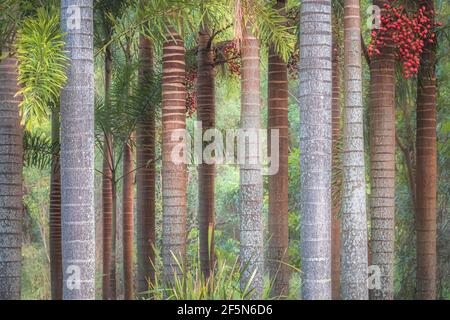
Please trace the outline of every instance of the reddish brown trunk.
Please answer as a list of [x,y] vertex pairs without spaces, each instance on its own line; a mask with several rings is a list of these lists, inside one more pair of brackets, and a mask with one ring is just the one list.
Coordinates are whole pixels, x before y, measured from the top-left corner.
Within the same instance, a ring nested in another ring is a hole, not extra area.
[[[117,187],[116,178],[116,170],[113,166],[112,179],[112,219],[111,217],[112,222],[111,243],[112,243],[111,248],[110,276],[110,295],[111,293],[110,300],[117,300],[117,259],[117,232],[117,192],[116,185]],[[114,162],[114,157],[112,159]]]
[[[137,278],[137,289],[138,293],[146,292],[149,288],[149,283],[154,283],[155,275],[154,262],[155,264],[155,254],[154,250],[155,242],[155,111],[154,106],[149,105],[138,122],[136,132],[136,140],[137,148],[136,152],[137,162],[136,176],[137,192],[137,257],[138,261]],[[149,84],[153,75],[153,50],[151,41],[143,36],[140,36],[140,49],[141,68],[139,74],[139,78],[142,86],[146,88]]]
[[123,145],[123,199],[122,203],[123,207],[123,219],[122,223],[123,231],[123,245],[124,275],[124,294],[125,300],[133,300],[133,222],[133,203],[134,197],[133,152],[132,143],[131,141]]
[[373,289],[371,295],[372,299],[393,299],[393,271],[394,249],[395,187],[395,119],[394,106],[392,101],[394,86],[394,64],[393,60],[389,67],[383,67],[375,61],[371,64],[381,66],[372,68],[373,85],[371,115],[371,167],[372,183],[371,206],[372,231],[371,244],[371,264],[381,267],[381,290]]
[[[214,267],[214,221],[215,199],[214,194],[215,164],[208,164],[204,162],[198,165],[198,197],[199,207],[198,216],[200,243],[200,259],[201,269],[205,277],[208,278]],[[214,59],[212,47],[210,31],[207,27],[203,27],[199,33],[198,68],[197,93],[197,119],[202,122],[203,131],[210,129],[215,127],[215,78]]]
[[[387,38],[387,46],[381,49],[381,54],[373,56],[370,65],[371,74],[370,91],[370,152],[371,174],[371,214],[372,228],[370,249],[372,264],[378,266],[381,272],[381,288],[371,290],[370,295],[371,299],[393,299],[394,245],[395,189],[395,66],[394,48]],[[374,1],[375,5],[382,7],[386,0]]]
[[[113,255],[112,251],[113,243],[113,198],[114,180],[113,169],[114,165],[113,144],[112,134],[110,132],[106,132],[104,136],[103,153],[102,195],[103,215],[103,261],[102,294],[105,301],[113,298],[113,285],[115,278],[115,271],[113,267]],[[105,55],[105,104],[109,106],[110,97],[109,96],[112,73],[112,59],[110,50],[107,48]]]
[[[436,77],[435,73],[436,55],[436,44],[432,43],[427,43],[421,58],[421,65],[418,77],[416,153],[417,168],[416,171],[416,195],[417,199],[416,222],[416,232],[417,240],[416,244],[417,260],[416,283],[417,287],[416,292],[417,299],[426,299],[428,300],[436,298],[436,184],[437,166],[436,125]],[[433,1],[427,1],[423,0],[418,2],[429,10],[434,10],[434,6]]]
[[[288,88],[287,65],[279,55],[275,53],[273,47],[269,47],[268,68],[268,135],[269,151],[272,155],[271,144],[271,130],[278,130],[279,136],[279,171],[274,175],[269,175],[268,190],[269,188],[269,235],[268,264],[270,278],[273,282],[271,295],[275,297],[286,297],[289,292],[289,287],[290,273],[287,265],[288,261],[288,151]],[[284,1],[278,1],[277,8],[284,10]]]
[[59,109],[57,109],[52,111],[52,145],[56,148],[52,156],[50,194],[50,205],[49,228],[50,263],[51,285],[52,300],[62,300],[62,281],[63,277],[62,272],[62,254],[61,231],[61,187],[60,164],[59,146],[60,144],[60,132]]
[[163,224],[163,244],[162,255],[164,267],[164,281],[173,282],[174,275],[181,277],[183,273],[180,263],[184,269],[186,265],[186,197],[187,182],[186,165],[177,152],[173,152],[174,148],[181,142],[172,135],[178,133],[182,136],[186,126],[186,101],[185,78],[185,51],[183,39],[174,30],[170,30],[163,45],[163,67],[162,90],[162,122],[163,126],[162,165]]
[[113,271],[113,254],[112,250],[113,240],[113,214],[114,206],[113,193],[114,177],[113,173],[114,159],[111,147],[113,140],[110,133],[105,135],[105,139],[103,147],[103,151],[104,155],[103,162],[102,190],[103,216],[103,279],[102,283],[103,287],[103,299],[108,300],[113,298],[112,283],[114,281],[115,271]]
[[340,76],[339,53],[339,46],[337,43],[336,35],[334,33],[333,40],[332,82],[332,149],[333,155],[332,172],[333,176],[332,191],[332,215],[331,219],[332,225],[331,241],[332,259],[331,270],[332,280],[332,299],[336,300],[340,299],[340,219],[338,217],[341,205],[341,178],[340,154],[338,145],[341,133],[340,126]]

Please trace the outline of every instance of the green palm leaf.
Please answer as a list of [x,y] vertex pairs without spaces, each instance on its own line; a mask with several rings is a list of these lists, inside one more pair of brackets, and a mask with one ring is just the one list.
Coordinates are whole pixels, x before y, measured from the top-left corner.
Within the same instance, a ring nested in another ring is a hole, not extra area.
[[18,69],[19,73],[18,81],[21,88],[18,93],[23,95],[23,100],[20,106],[23,116],[23,120],[26,124],[29,117],[35,117],[38,119],[47,118],[50,114],[50,105],[55,105],[59,98],[60,90],[65,83],[66,79],[66,68],[68,60],[63,51],[64,42],[62,39],[62,34],[59,27],[59,15],[56,9],[48,11],[42,8],[37,11],[37,15],[26,18],[20,31],[17,43],[17,53],[19,65]]

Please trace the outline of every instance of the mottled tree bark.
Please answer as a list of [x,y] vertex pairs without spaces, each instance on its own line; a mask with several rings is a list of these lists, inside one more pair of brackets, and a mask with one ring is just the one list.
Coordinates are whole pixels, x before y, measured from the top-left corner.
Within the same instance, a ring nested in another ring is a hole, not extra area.
[[49,236],[50,262],[51,288],[52,300],[61,300],[63,287],[62,278],[62,254],[61,231],[61,185],[60,162],[60,153],[59,149],[60,139],[60,117],[59,108],[55,108],[52,112],[52,144],[57,149],[53,152],[52,156],[50,184],[50,203],[49,226]]
[[[268,68],[268,134],[269,152],[272,154],[270,137],[272,129],[279,131],[279,148],[278,152],[279,162],[279,169],[277,173],[269,176],[268,186],[269,192],[269,233],[268,266],[270,278],[273,282],[271,295],[275,297],[286,297],[289,292],[289,288],[290,272],[288,266],[288,244],[289,240],[288,219],[288,150],[289,146],[288,125],[288,84],[287,65],[279,55],[275,51],[273,47],[269,47]],[[276,8],[284,10],[285,0],[279,0]]]
[[361,36],[359,0],[344,0],[344,66],[345,104],[343,141],[343,159],[342,232],[341,283],[341,295],[344,300],[368,300],[367,274],[368,268],[366,198],[364,143],[364,135],[363,120],[364,116],[362,92]]
[[179,34],[171,30],[163,44],[163,67],[162,90],[162,114],[163,134],[162,157],[162,183],[163,205],[163,244],[162,255],[164,267],[163,274],[166,282],[172,282],[174,275],[181,277],[186,266],[186,202],[187,180],[186,163],[178,163],[175,159],[178,155],[174,148],[181,142],[173,137],[186,129],[186,115],[185,64],[185,52],[184,43]]
[[333,32],[333,51],[332,74],[332,159],[332,172],[334,180],[332,186],[332,215],[331,220],[332,228],[331,239],[332,261],[331,267],[332,295],[333,300],[340,300],[340,254],[341,244],[340,223],[339,214],[341,207],[341,197],[342,177],[340,155],[340,151],[338,146],[341,135],[341,129],[340,118],[341,114],[340,97],[341,82],[340,75],[340,63],[338,39]]
[[[102,185],[103,226],[103,266],[102,291],[103,299],[108,300],[112,298],[111,278],[115,276],[115,274],[111,274],[112,268],[112,239],[113,199],[113,187],[116,184],[113,182],[114,176],[114,162],[113,139],[112,134],[107,127],[104,135],[103,150]],[[110,45],[108,46],[105,51],[105,76],[104,91],[105,97],[104,101],[107,108],[110,108],[110,90],[112,75],[112,57]]]
[[[418,76],[417,113],[416,158],[417,163],[416,174],[416,195],[417,199],[416,222],[416,235],[417,239],[416,246],[417,260],[416,283],[416,299],[436,299],[436,241],[437,231],[436,212],[437,164],[436,119],[436,43],[427,42],[421,58],[421,64]],[[419,4],[426,7],[427,11],[434,10],[434,2],[429,0],[420,0]]]
[[302,294],[304,300],[317,299],[331,299],[331,174],[332,134],[331,130],[332,80],[332,43],[331,20],[331,0],[321,1],[306,0],[302,2],[300,17],[300,53],[299,76],[300,87],[299,94],[300,122],[300,147],[301,185],[302,191],[300,197],[301,229],[301,250],[303,279]]
[[[241,279],[241,288],[249,287],[249,298],[256,299],[261,298],[263,290],[264,263],[263,246],[263,223],[262,218],[263,196],[263,190],[261,166],[258,156],[254,150],[258,150],[258,142],[248,138],[244,141],[239,140],[239,148],[245,151],[245,155],[240,159],[240,257],[242,266]],[[242,63],[241,70],[241,134],[258,134],[261,125],[260,80],[260,70],[259,41],[251,34],[250,26],[245,26],[243,32],[243,37],[241,47],[241,59]]]
[[[154,106],[149,105],[137,123],[136,134],[136,169],[137,199],[136,201],[137,211],[137,290],[138,294],[149,290],[149,283],[154,283],[155,275],[155,254],[154,250],[155,242],[155,111]],[[151,41],[147,38],[141,35],[139,48],[141,64],[141,68],[139,71],[139,81],[143,87],[147,87],[153,75],[153,50]]]
[[122,200],[123,210],[123,219],[122,223],[123,233],[123,257],[124,265],[123,269],[124,277],[124,296],[125,300],[131,300],[134,298],[133,267],[133,242],[134,228],[133,213],[134,191],[134,167],[132,142],[130,138],[129,142],[124,144],[123,149],[123,196]]
[[[61,162],[62,220],[63,279],[63,298],[68,300],[77,299],[95,299],[95,223],[94,200],[94,87],[93,52],[93,5],[92,0],[62,0],[62,17],[61,21],[62,29],[65,33],[64,39],[66,43],[65,49],[70,60],[67,83],[61,93]],[[79,8],[79,17],[75,14],[72,6]]]
[[[198,216],[200,244],[200,264],[203,275],[208,279],[214,267],[214,234],[215,196],[214,192],[215,170],[215,164],[208,164],[203,161],[198,167]],[[207,26],[203,26],[199,32],[198,41],[198,55],[197,59],[198,63],[197,80],[197,120],[202,122],[203,134],[206,130],[215,128],[215,78],[214,57],[211,34]]]
[[0,300],[20,300],[21,288],[21,254],[22,232],[22,136],[20,127],[19,108],[20,96],[14,96],[19,89],[17,82],[17,62],[15,56],[9,56],[0,61]]
[[[394,231],[395,201],[395,133],[395,63],[394,48],[391,40],[386,38],[386,46],[380,49],[381,53],[372,57],[370,65],[371,76],[370,87],[370,155],[371,177],[371,254],[371,264],[379,267],[381,272],[381,287],[370,291],[370,299],[392,299],[393,295]],[[384,0],[378,0],[373,3],[381,8],[389,1]]]

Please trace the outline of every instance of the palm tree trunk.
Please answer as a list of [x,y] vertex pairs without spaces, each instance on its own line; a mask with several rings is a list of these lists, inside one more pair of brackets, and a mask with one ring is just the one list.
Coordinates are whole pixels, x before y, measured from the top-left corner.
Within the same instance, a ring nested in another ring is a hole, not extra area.
[[300,87],[299,96],[300,118],[300,145],[301,185],[302,191],[300,197],[301,229],[301,248],[303,279],[302,295],[304,300],[315,299],[331,299],[331,180],[332,128],[331,124],[332,94],[332,42],[331,19],[331,0],[319,1],[306,0],[302,2],[300,17],[300,54],[299,77]]
[[[94,85],[93,52],[93,5],[92,0],[62,0],[62,17],[61,22],[62,28],[65,33],[66,49],[71,62],[68,72],[67,84],[61,93],[61,174],[62,208],[63,264],[64,279],[63,294],[64,299],[95,299],[95,223],[94,200]],[[77,6],[80,10],[81,19],[77,19],[72,16],[71,6]]]
[[363,115],[362,82],[360,12],[359,0],[344,0],[344,35],[345,41],[344,49],[345,108],[344,129],[343,171],[342,222],[342,231],[341,286],[342,298],[348,300],[368,300],[367,273],[368,262],[367,243],[366,189],[365,175],[364,140]]
[[[272,129],[279,131],[279,171],[274,175],[270,175],[268,184],[269,194],[269,236],[268,265],[270,278],[273,282],[271,295],[275,297],[285,297],[289,292],[289,287],[290,273],[288,267],[288,238],[289,234],[288,225],[288,150],[289,146],[288,127],[288,88],[287,65],[279,55],[275,51],[273,47],[269,47],[268,70],[268,133],[269,151],[272,155],[270,134]],[[279,0],[275,8],[284,10],[285,0]]]
[[20,127],[19,110],[20,97],[15,95],[19,88],[17,82],[17,62],[15,57],[11,56],[0,61],[0,191],[0,296],[0,300],[20,300],[21,286],[21,253],[22,231],[22,135]]
[[117,300],[117,240],[118,242],[117,235],[117,189],[116,170],[115,166],[112,175],[112,214],[111,221],[112,219],[111,226],[111,258],[109,270],[110,278],[110,297],[109,299],[113,300]]
[[[239,138],[239,148],[243,150],[245,154],[240,161],[240,257],[242,266],[241,281],[241,288],[249,287],[251,299],[260,299],[263,292],[264,259],[263,248],[263,223],[262,219],[263,191],[261,164],[254,150],[258,150],[257,141],[243,141]],[[261,125],[260,102],[260,71],[259,42],[252,34],[249,26],[244,26],[241,48],[241,134],[248,134],[253,135],[258,134]]]
[[134,181],[134,174],[133,176],[134,167],[132,142],[130,138],[130,142],[124,144],[123,151],[123,199],[122,203],[123,207],[123,221],[122,225],[123,229],[123,245],[124,273],[124,294],[125,300],[131,300],[134,298],[133,287],[133,237],[134,233],[133,220]]
[[[371,260],[371,264],[379,267],[381,272],[381,287],[377,289],[372,289],[370,293],[371,299],[393,299],[393,294],[394,230],[395,204],[395,75],[395,60],[393,44],[390,40],[386,38],[386,46],[380,49],[381,53],[372,57],[370,65],[371,76],[370,87],[370,155],[371,177]],[[379,0],[373,3],[381,8],[389,1]]]
[[[121,274],[122,278],[119,280],[124,284],[120,286],[120,295],[122,295],[122,289],[124,300],[132,300],[134,296],[133,269],[133,247],[134,225],[134,219],[133,215],[134,211],[133,207],[134,203],[134,168],[133,151],[134,131],[129,134],[123,144],[122,175],[122,216],[118,223],[122,225],[122,249],[123,273]],[[127,66],[131,66],[132,62],[131,44],[129,39],[127,39],[125,49],[125,58]],[[131,86],[127,83],[127,91],[126,102],[127,104],[132,92]]]
[[50,207],[49,230],[50,264],[51,284],[52,300],[61,300],[63,287],[62,280],[62,260],[61,227],[61,185],[60,162],[60,153],[59,149],[60,139],[60,121],[59,108],[55,108],[52,112],[52,145],[58,149],[52,154],[50,194]]
[[[417,254],[416,289],[416,299],[436,299],[436,228],[436,196],[437,156],[436,133],[436,50],[436,43],[427,42],[421,58],[421,65],[418,76],[417,115],[416,158],[417,163],[416,176],[416,195],[417,199],[416,222],[416,234],[417,238],[416,249]],[[434,10],[434,1],[422,0],[418,4],[426,7],[427,11]]]
[[[112,251],[112,228],[113,206],[113,173],[114,161],[113,140],[111,132],[107,132],[104,134],[103,155],[102,182],[103,219],[103,270],[102,285],[103,299],[108,300],[112,298],[111,287],[111,275]],[[105,103],[109,108],[110,104],[110,90],[112,74],[112,61],[111,48],[108,46],[105,51]]]
[[340,300],[340,257],[341,241],[339,212],[341,207],[341,178],[342,180],[341,169],[340,153],[338,145],[341,136],[340,121],[341,114],[340,105],[340,88],[341,90],[340,71],[339,46],[334,32],[333,35],[333,51],[332,74],[332,153],[332,172],[334,180],[332,186],[332,215],[331,219],[332,229],[331,239],[332,261],[331,270],[332,280],[332,300]]
[[[201,162],[198,166],[198,199],[199,207],[198,216],[200,243],[200,264],[203,275],[208,278],[214,267],[214,222],[215,200],[214,190],[215,170],[215,165]],[[212,48],[212,40],[210,31],[205,25],[199,33],[197,92],[197,119],[202,122],[203,132],[209,129],[215,128],[215,79],[214,56]]]
[[163,248],[162,253],[164,268],[164,278],[166,282],[172,282],[174,275],[181,278],[186,264],[186,202],[187,180],[186,164],[175,162],[173,151],[180,141],[173,141],[172,135],[186,129],[185,80],[185,51],[183,39],[173,29],[166,36],[166,40],[163,45],[163,68],[162,91],[162,112],[163,134],[162,157],[162,183],[163,205]]
[[[155,235],[155,107],[150,105],[142,117],[138,120],[136,132],[136,140],[137,148],[136,152],[137,164],[136,174],[137,194],[137,257],[138,261],[137,278],[137,288],[138,294],[149,290],[149,283],[154,283],[155,277],[155,254],[154,249],[156,236]],[[142,65],[140,72],[140,81],[143,87],[147,87],[150,80],[153,74],[153,50],[151,41],[142,35],[140,38],[140,57]]]

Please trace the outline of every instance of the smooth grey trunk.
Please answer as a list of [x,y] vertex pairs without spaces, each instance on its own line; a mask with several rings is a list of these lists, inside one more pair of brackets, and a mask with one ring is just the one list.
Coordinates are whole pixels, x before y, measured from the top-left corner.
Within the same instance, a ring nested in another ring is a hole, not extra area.
[[20,97],[15,95],[19,88],[17,82],[17,59],[13,56],[0,60],[0,300],[20,300],[21,286],[21,254],[22,232],[22,137],[19,118],[19,109]]
[[331,25],[331,0],[318,1],[314,0],[304,0],[301,7],[300,20],[300,47],[299,80],[300,136],[301,193],[300,198],[301,231],[302,283],[302,295],[304,300],[331,299],[331,182],[332,150],[332,38]]
[[93,61],[93,0],[62,0],[62,29],[65,33],[65,49],[70,60],[67,83],[61,93],[61,163],[62,221],[63,281],[63,298],[67,300],[95,299],[95,224],[94,201],[94,84]]
[[[263,199],[263,186],[261,165],[258,160],[254,161],[255,153],[250,151],[258,147],[250,138],[237,147],[247,151],[240,164],[240,257],[242,266],[241,283],[241,288],[249,288],[249,298],[260,299],[263,292],[264,261],[263,246],[263,223],[262,219]],[[241,48],[241,59],[242,63],[241,72],[241,128],[243,132],[257,133],[261,125],[260,88],[260,71],[259,42],[252,34],[248,25],[243,31],[243,36]]]
[[368,300],[367,273],[368,262],[367,237],[366,192],[365,171],[363,113],[362,82],[360,12],[359,0],[345,0],[344,11],[344,70],[345,92],[344,126],[343,139],[344,144],[342,166],[343,166],[342,219],[341,235],[342,239],[341,272],[341,298],[349,300]]

